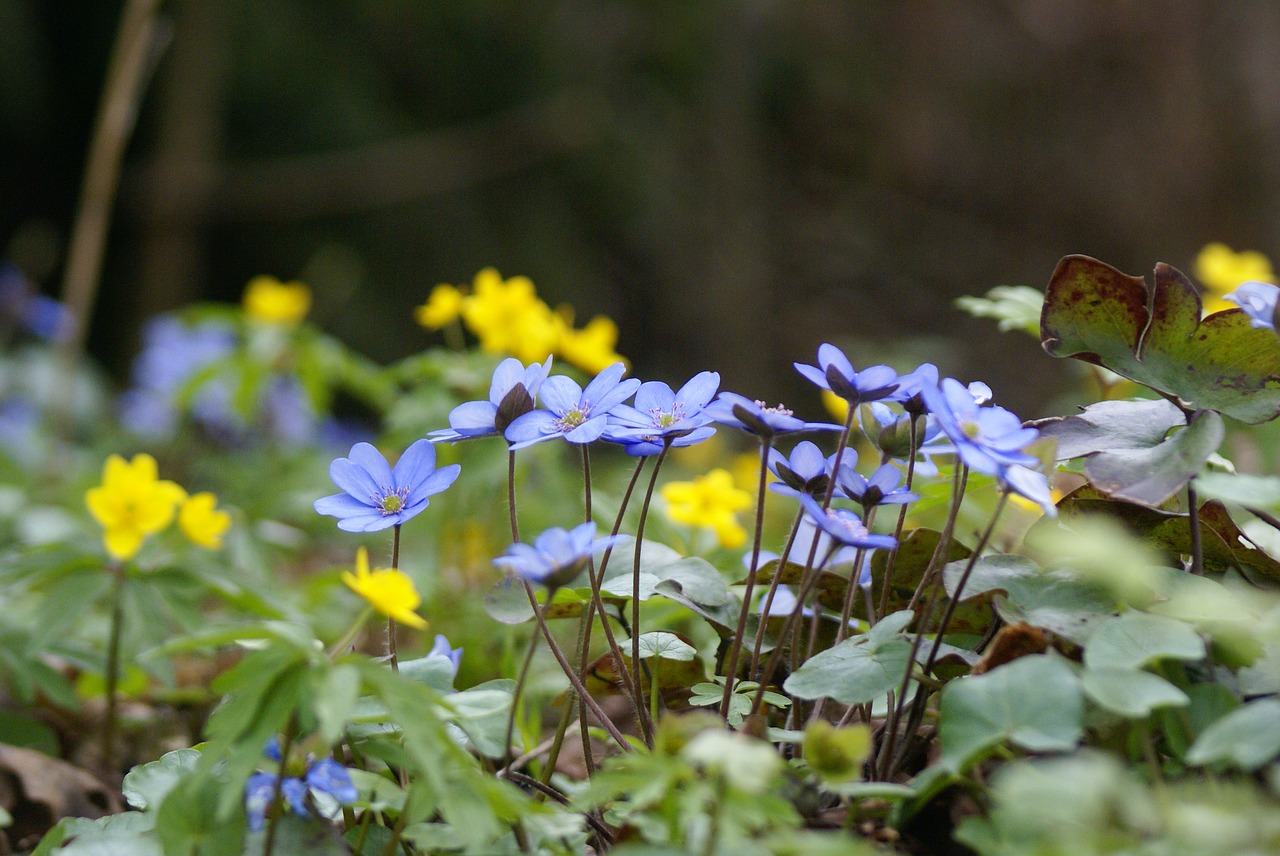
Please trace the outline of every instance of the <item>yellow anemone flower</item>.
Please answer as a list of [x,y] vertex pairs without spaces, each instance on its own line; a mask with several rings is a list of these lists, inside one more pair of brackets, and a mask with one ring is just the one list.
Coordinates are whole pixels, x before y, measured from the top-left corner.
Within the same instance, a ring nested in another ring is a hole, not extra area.
[[303,319],[309,311],[311,303],[311,290],[304,284],[297,281],[285,283],[271,276],[261,275],[251,279],[246,287],[242,300],[243,309],[250,319],[267,324],[295,324]]
[[461,316],[464,295],[462,291],[451,284],[442,283],[435,286],[430,293],[426,302],[415,309],[415,321],[428,330],[439,330],[458,320]]
[[1194,266],[1194,275],[1208,290],[1203,296],[1205,315],[1235,307],[1236,305],[1223,299],[1224,295],[1233,291],[1246,281],[1258,281],[1275,284],[1276,278],[1270,261],[1266,255],[1256,251],[1247,250],[1236,253],[1224,243],[1215,242],[1205,245],[1197,256]]
[[427,621],[415,612],[422,601],[410,577],[396,569],[369,569],[367,550],[361,546],[356,555],[355,573],[343,572],[341,579],[351,589],[363,598],[379,612],[398,623],[425,630]]
[[186,499],[186,492],[175,482],[157,479],[158,469],[155,459],[147,454],[138,454],[128,463],[119,455],[113,454],[105,461],[102,484],[87,491],[85,497],[86,504],[92,515],[104,528],[104,544],[109,554],[118,560],[127,560],[137,554],[146,536],[161,531],[172,522],[178,505]]
[[516,357],[525,363],[540,362],[553,352],[559,333],[558,320],[552,310],[537,296],[532,280],[520,275],[504,280],[495,268],[484,268],[474,277],[472,294],[462,298],[461,315],[466,327],[478,338],[481,349],[489,353],[504,353]]
[[735,513],[751,507],[751,494],[737,487],[729,470],[717,468],[688,482],[669,482],[662,486],[660,492],[667,505],[666,516],[673,522],[714,529],[721,546],[733,549],[741,546],[746,542],[747,532],[738,523]]
[[556,352],[568,363],[590,374],[597,374],[618,361],[629,366],[629,362],[615,351],[619,332],[616,323],[607,316],[597,315],[581,329],[573,329],[572,316],[562,309],[559,316],[566,321],[561,328]]
[[179,526],[191,541],[199,546],[216,550],[222,546],[222,537],[231,524],[231,516],[225,511],[216,509],[216,496],[210,492],[202,492],[188,498],[182,505],[178,513]]

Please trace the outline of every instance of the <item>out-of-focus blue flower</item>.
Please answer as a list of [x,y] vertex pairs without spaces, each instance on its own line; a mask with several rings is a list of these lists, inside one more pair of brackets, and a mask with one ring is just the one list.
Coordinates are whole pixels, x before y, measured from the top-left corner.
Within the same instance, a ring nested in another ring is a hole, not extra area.
[[853,465],[842,463],[837,479],[837,486],[844,495],[861,505],[865,513],[869,509],[882,504],[905,504],[918,500],[918,496],[900,485],[902,477],[898,469],[891,464],[883,464],[870,477],[866,477],[855,471]]
[[596,537],[596,523],[586,522],[568,530],[558,527],[547,529],[538,536],[532,545],[518,542],[509,546],[505,554],[494,559],[493,564],[530,582],[541,584],[552,590],[572,581],[589,563],[595,551],[612,546],[617,540],[616,536]]
[[563,376],[548,377],[541,385],[541,398],[546,409],[534,410],[515,419],[503,433],[512,451],[559,437],[576,444],[588,444],[600,438],[606,429],[610,411],[630,397],[640,385],[640,381],[634,378],[622,380],[626,365],[619,362],[602,371],[583,389],[570,378]]
[[533,363],[527,366],[514,358],[505,359],[497,367],[492,376],[488,400],[467,402],[456,407],[449,414],[450,428],[430,432],[428,436],[435,442],[450,442],[504,433],[514,420],[534,410],[541,383],[548,377],[552,362],[550,355],[543,363]]
[[839,543],[856,548],[873,549],[877,548],[892,549],[896,544],[896,540],[891,536],[874,534],[869,531],[857,514],[847,509],[829,508],[824,510],[818,502],[811,497],[801,494],[798,498],[810,519],[823,531]]
[[813,431],[841,431],[842,426],[829,423],[807,422],[795,417],[792,411],[780,405],[770,407],[761,401],[753,401],[741,395],[730,392],[723,392],[703,410],[716,422],[741,429],[767,439],[784,434]]
[[463,652],[462,648],[453,649],[445,635],[437,634],[434,640],[434,645],[427,655],[429,657],[441,657],[448,660],[452,665],[453,674],[456,676],[460,663]]
[[0,401],[0,447],[10,453],[14,458],[25,461],[31,457],[29,451],[39,438],[40,414],[38,408],[32,400],[25,396],[15,395]]
[[870,366],[861,372],[856,372],[845,354],[833,345],[824,343],[818,349],[818,367],[794,362],[797,370],[818,387],[828,390],[849,402],[851,407],[885,398],[893,394],[898,388],[898,377],[893,369],[885,365]]
[[[310,762],[304,777],[286,776],[281,780],[275,772],[256,772],[249,777],[245,784],[244,801],[249,829],[254,832],[262,829],[279,780],[280,792],[285,804],[296,815],[302,817],[311,816],[306,800],[312,791],[329,795],[341,805],[349,805],[355,802],[359,795],[351,780],[348,769],[332,759],[327,758]],[[274,760],[279,760],[278,743]]]
[[7,316],[8,322],[41,339],[48,341],[60,341],[70,334],[74,325],[74,318],[65,306],[52,298],[39,293],[16,265],[6,262],[0,264],[0,315]]
[[[126,427],[142,436],[157,437],[172,433],[177,423],[179,412],[179,399],[189,398],[189,407],[196,420],[218,432],[234,432],[242,429],[242,421],[231,405],[231,391],[216,378],[199,378],[210,365],[230,354],[236,347],[235,332],[228,327],[212,322],[189,325],[171,316],[161,316],[148,323],[143,333],[143,349],[132,365],[133,386],[121,400],[121,418]],[[192,383],[198,384],[196,389],[186,389]]]
[[647,382],[640,385],[635,396],[634,406],[619,404],[610,411],[604,439],[624,445],[626,452],[634,457],[660,453],[665,446],[688,446],[710,437],[716,430],[709,424],[714,420],[705,410],[718,391],[720,375],[715,372],[704,371],[693,377],[676,392],[664,382]]
[[937,453],[953,451],[970,469],[989,475],[998,475],[1002,469],[1015,465],[1027,466],[1037,463],[1037,459],[1021,451],[1040,435],[1036,429],[1023,427],[1021,421],[1011,412],[1001,407],[979,405],[972,390],[947,377],[937,388],[924,388],[922,394],[932,416],[950,441],[950,446],[941,445],[934,448]]
[[[770,490],[785,496],[796,496],[803,492],[816,497],[825,496],[835,464],[836,455],[824,456],[817,445],[809,441],[802,441],[793,448],[789,457],[776,449],[769,449],[768,468],[780,480],[769,484]],[[856,464],[857,452],[853,449],[846,449],[841,459],[847,463]]]
[[399,525],[415,516],[427,507],[429,497],[448,488],[458,476],[461,467],[455,464],[435,469],[436,451],[429,440],[421,439],[411,445],[398,460],[393,471],[385,458],[369,443],[358,443],[352,447],[348,458],[337,458],[330,465],[330,477],[344,493],[324,497],[314,503],[315,510],[320,514],[339,518],[338,528],[353,532],[372,532]]
[[1251,280],[1242,284],[1229,294],[1224,295],[1224,299],[1235,303],[1249,316],[1252,327],[1274,329],[1274,320],[1280,289],[1275,285]]

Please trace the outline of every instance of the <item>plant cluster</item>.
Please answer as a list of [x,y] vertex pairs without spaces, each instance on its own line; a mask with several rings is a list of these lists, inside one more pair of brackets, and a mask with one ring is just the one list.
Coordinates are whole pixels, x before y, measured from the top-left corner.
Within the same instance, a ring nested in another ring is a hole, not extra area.
[[[551,311],[526,279],[483,270],[469,288],[438,285],[416,316],[450,343],[383,369],[309,325],[307,287],[259,277],[239,307],[195,307],[152,327],[115,427],[65,438],[39,457],[10,455],[0,509],[14,545],[0,560],[0,590],[15,618],[0,636],[7,744],[78,762],[120,786],[124,801],[95,818],[68,817],[11,842],[42,854],[739,854],[975,851],[982,854],[1265,853],[1280,847],[1280,558],[1280,478],[1236,473],[1233,463],[1280,413],[1277,286],[1240,280],[1231,251],[1211,244],[1202,256],[1205,280],[1235,306],[1205,315],[1197,286],[1170,266],[1157,265],[1152,286],[1083,255],[1063,258],[1044,292],[1003,287],[965,307],[1038,335],[1049,355],[1078,359],[1104,396],[1073,415],[1023,423],[984,384],[945,377],[935,365],[857,367],[835,343],[796,365],[835,420],[820,421],[721,387],[718,373],[704,370],[679,386],[629,377],[608,318],[574,330],[571,310]],[[66,413],[52,403],[31,417],[55,430]],[[160,472],[218,489],[192,495]],[[58,730],[59,717],[78,722],[91,741]],[[70,457],[72,475],[33,481]],[[1,819],[15,834],[26,822],[16,811]],[[343,420],[345,396],[366,421]],[[27,338],[55,328],[25,321]],[[115,449],[149,445],[127,461]]]

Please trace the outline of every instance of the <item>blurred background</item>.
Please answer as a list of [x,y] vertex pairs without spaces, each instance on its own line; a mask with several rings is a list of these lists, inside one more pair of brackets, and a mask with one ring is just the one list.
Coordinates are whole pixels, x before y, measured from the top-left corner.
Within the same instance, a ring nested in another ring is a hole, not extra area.
[[[573,303],[580,324],[599,312],[615,318],[636,375],[679,382],[700,369],[720,370],[726,388],[818,413],[817,399],[790,366],[829,340],[846,348],[858,366],[887,361],[904,370],[927,358],[955,377],[987,380],[1000,402],[1027,418],[1039,416],[1069,373],[1031,339],[958,312],[952,300],[1002,284],[1044,286],[1062,254],[1083,252],[1137,275],[1163,260],[1185,270],[1206,241],[1280,253],[1280,6],[1272,2],[1084,2],[1077,0],[870,3],[773,0],[167,0],[135,131],[127,148],[89,350],[123,380],[147,317],[198,300],[234,301],[256,273],[306,281],[317,291],[313,320],[377,361],[389,361],[439,341],[412,322],[412,310],[437,282],[467,283],[482,266],[531,277],[549,304]],[[91,129],[123,3],[106,0],[0,0],[0,255],[20,265],[46,293],[57,297]]]

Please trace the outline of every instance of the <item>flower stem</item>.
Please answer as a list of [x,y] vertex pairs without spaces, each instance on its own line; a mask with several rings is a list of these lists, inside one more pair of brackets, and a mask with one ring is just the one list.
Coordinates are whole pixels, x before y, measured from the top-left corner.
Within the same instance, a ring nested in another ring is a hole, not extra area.
[[[888,614],[888,605],[893,575],[907,513],[907,504],[900,505],[894,533],[895,544],[887,556],[879,606],[879,615]],[[907,469],[904,485],[905,490],[910,491],[914,482],[918,433],[916,417],[912,417],[910,424],[910,453],[907,459]]]
[[657,479],[660,470],[670,448],[671,438],[664,436],[664,444],[656,459],[646,490],[638,521],[635,538],[632,581],[631,626],[631,660],[632,674],[635,678],[634,685],[636,708],[642,712],[642,732],[646,745],[653,746],[652,724],[644,713],[644,701],[642,694],[640,677],[642,672],[648,673],[647,665],[643,664],[640,657],[639,643],[640,627],[640,577],[642,548],[645,525]]
[[[398,661],[396,623],[393,618],[388,617],[387,622],[387,637],[386,646],[388,661],[392,672],[398,672]],[[392,570],[398,570],[398,562],[400,547],[401,524],[396,524],[393,528],[393,541],[391,565]]]
[[[592,622],[594,603],[589,603],[582,609],[578,627],[577,649],[580,654],[580,667],[579,678],[584,684],[588,667],[593,622]],[[593,522],[592,499],[592,484],[589,449],[588,443],[580,445],[582,460],[584,488],[584,522]],[[580,732],[584,764],[588,777],[594,773],[594,763],[587,718],[587,709],[579,704]],[[593,575],[588,571],[589,578]]]
[[[588,692],[575,671],[566,659],[550,630],[545,618],[545,609],[538,604],[531,586],[527,581],[523,581],[526,593],[534,612],[538,626],[550,650],[581,700],[597,718],[605,730],[625,752],[631,752],[632,748],[625,738]],[[551,602],[553,592],[549,590],[547,602]]]
[[516,462],[516,451],[509,451],[508,458],[507,486],[508,510],[512,539],[512,543],[520,542],[515,484]]
[[120,649],[123,627],[123,590],[125,582],[125,571],[119,562],[112,562],[109,569],[113,579],[111,597],[111,614],[104,677],[106,702],[102,738],[103,768],[114,781],[116,776],[115,763],[115,741],[118,717],[116,696],[119,681],[120,661]]
[[[772,436],[760,436],[760,471],[757,494],[755,527],[751,561],[739,615],[727,661],[725,673],[725,685],[720,707],[720,716],[726,720],[733,695],[733,686],[737,673],[745,631],[758,569],[763,529],[769,453],[772,440]],[[756,638],[760,637],[763,625],[763,617],[756,630]]]
[[[802,508],[797,514],[790,531],[781,556],[778,567],[772,577],[760,611],[761,623],[755,639],[748,674],[755,677],[759,663],[764,635],[764,625],[771,613],[772,606],[781,577],[784,573],[787,562],[805,512]],[[780,639],[777,644],[782,644]]]

